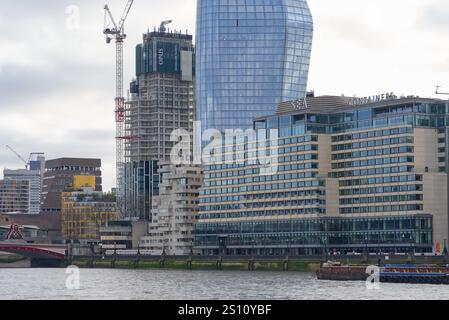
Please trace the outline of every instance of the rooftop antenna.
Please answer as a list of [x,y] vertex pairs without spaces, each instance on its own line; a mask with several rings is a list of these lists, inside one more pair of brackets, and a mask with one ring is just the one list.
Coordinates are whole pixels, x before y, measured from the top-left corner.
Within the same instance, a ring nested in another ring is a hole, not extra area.
[[441,91],[439,91],[441,87],[440,85],[436,85],[435,88],[436,86],[436,90],[435,94],[440,95],[449,95],[449,93],[439,92]]

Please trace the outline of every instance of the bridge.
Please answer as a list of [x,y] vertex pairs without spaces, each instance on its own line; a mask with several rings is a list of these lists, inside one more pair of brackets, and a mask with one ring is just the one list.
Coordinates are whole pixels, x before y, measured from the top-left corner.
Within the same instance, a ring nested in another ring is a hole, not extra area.
[[35,244],[25,240],[24,233],[25,227],[14,223],[9,226],[9,230],[6,236],[6,241],[0,241],[0,252],[13,253],[30,259],[32,267],[57,267],[63,265],[64,260],[68,249],[66,245],[40,244]]
[[16,254],[30,259],[32,267],[52,267],[61,266],[64,261],[66,255],[67,249],[67,245],[39,244],[30,244],[20,241],[7,241],[3,242],[0,242],[0,252],[4,252]]

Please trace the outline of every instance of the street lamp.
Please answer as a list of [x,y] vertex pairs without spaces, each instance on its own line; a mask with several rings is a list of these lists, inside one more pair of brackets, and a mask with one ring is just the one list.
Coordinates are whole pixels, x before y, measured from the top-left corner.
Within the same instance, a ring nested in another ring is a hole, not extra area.
[[323,241],[324,239],[324,245],[325,257],[326,263],[328,259],[327,244],[327,236],[324,236]]
[[405,233],[403,233],[402,236],[402,245],[404,245],[405,241]]
[[164,240],[163,243],[163,247],[162,256],[164,256],[165,258],[166,254],[166,244],[167,240]]
[[414,243],[415,245],[415,239],[413,235],[414,234],[410,234],[410,252],[414,257],[415,253],[415,248]]
[[367,234],[365,237],[365,252],[367,259],[368,257],[368,239],[369,241]]
[[252,255],[255,256],[255,244],[256,242],[253,238],[251,242],[252,244]]

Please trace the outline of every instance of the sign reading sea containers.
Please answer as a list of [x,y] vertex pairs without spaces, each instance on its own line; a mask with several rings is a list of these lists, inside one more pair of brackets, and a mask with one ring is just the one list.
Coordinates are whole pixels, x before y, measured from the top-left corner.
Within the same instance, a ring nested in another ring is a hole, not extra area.
[[180,51],[179,44],[166,42],[160,42],[160,40],[157,44],[157,54],[156,52],[157,58],[156,57],[157,65],[157,72],[168,73],[180,73]]

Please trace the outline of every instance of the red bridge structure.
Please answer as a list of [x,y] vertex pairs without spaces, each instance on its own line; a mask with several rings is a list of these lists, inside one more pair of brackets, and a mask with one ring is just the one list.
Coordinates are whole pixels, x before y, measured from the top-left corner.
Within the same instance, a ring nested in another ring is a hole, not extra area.
[[22,227],[17,224],[13,224],[9,227],[9,231],[6,235],[6,240],[2,242],[0,240],[0,252],[13,253],[30,259],[31,263],[31,267],[57,267],[62,266],[66,256],[68,248],[66,245],[40,244],[29,243],[25,240],[24,233],[24,227]]
[[57,267],[62,266],[65,260],[66,254],[68,249],[66,245],[40,244],[30,244],[22,242],[14,241],[6,241],[4,242],[0,242],[0,252],[4,252],[16,254],[31,259],[31,267]]

